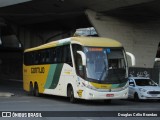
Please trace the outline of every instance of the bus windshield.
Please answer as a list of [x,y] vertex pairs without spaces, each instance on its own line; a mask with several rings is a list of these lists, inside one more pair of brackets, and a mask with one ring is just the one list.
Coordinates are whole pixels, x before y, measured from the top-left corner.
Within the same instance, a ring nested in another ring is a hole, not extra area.
[[84,47],[84,51],[86,55],[87,60],[86,65],[86,75],[88,80],[96,82],[106,83],[110,83],[115,84],[122,83],[127,81],[126,76],[127,73],[125,72],[127,71],[126,66],[125,57],[124,52],[122,48],[108,48]]

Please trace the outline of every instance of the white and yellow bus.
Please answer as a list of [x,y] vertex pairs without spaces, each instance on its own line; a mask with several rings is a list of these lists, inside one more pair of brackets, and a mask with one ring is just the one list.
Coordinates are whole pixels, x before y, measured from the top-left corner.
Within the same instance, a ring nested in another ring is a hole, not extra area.
[[28,49],[24,51],[23,77],[23,84],[24,90],[29,92],[37,97],[40,93],[42,94],[46,94],[62,96],[69,97],[70,102],[75,102],[76,99],[95,100],[127,99],[128,95],[128,86],[127,77],[128,73],[127,66],[127,62],[125,52],[121,44],[114,40],[106,38],[92,37],[73,37],[55,41],[51,42],[40,46]]

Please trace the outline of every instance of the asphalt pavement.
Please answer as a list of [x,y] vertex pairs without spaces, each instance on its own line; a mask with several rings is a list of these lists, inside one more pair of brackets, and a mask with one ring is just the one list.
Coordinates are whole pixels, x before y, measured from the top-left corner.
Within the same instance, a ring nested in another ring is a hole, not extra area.
[[[155,120],[159,120],[159,117],[153,116],[148,116],[142,117],[141,114],[154,113],[159,115],[160,113],[160,102],[158,101],[146,101],[136,102],[132,100],[114,100],[109,104],[107,104],[102,101],[90,101],[78,100],[78,102],[74,104],[70,103],[68,99],[64,97],[55,96],[47,95],[43,95],[40,97],[36,97],[28,95],[23,89],[23,85],[22,81],[1,80],[0,83],[0,93],[9,93],[14,95],[8,96],[0,96],[0,112],[6,112],[4,111],[15,113],[15,114],[12,115],[17,115],[15,112],[17,112],[21,115],[30,115],[30,111],[32,113],[40,113],[42,114],[42,118],[40,117],[36,119],[45,120],[54,120],[52,119],[61,120],[108,120],[141,120],[148,120],[150,119]],[[28,118],[28,116],[25,118],[23,117],[24,120],[32,119],[34,118]],[[11,118],[14,119],[23,119],[18,117],[14,118],[15,116]],[[0,120],[3,119],[1,116]],[[138,116],[133,116],[136,114]],[[6,119],[11,119],[9,118],[4,118]]]

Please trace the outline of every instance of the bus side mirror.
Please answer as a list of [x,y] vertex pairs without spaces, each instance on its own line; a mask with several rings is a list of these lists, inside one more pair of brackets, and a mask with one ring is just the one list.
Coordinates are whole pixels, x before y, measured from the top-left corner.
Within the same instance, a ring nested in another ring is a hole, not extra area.
[[136,61],[135,57],[132,53],[128,52],[125,53],[131,58],[131,65],[134,66],[136,65]]
[[85,54],[81,51],[77,51],[77,53],[81,55],[82,61],[82,65],[85,66],[86,66],[86,58]]

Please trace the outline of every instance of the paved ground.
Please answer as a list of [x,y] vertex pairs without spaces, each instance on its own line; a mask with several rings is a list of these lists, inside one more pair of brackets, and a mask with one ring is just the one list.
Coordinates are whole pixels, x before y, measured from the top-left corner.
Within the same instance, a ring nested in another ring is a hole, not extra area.
[[[0,93],[5,92],[12,93],[15,95],[13,96],[7,97],[1,96],[0,99],[0,111],[2,112],[6,111],[31,112],[39,112],[43,114],[43,115],[47,115],[52,116],[50,117],[44,118],[37,118],[40,119],[52,119],[51,117],[56,116],[58,117],[54,117],[54,119],[63,120],[64,120],[64,118],[68,120],[102,120],[111,119],[109,120],[117,119],[122,120],[120,119],[127,120],[125,119],[134,120],[138,119],[139,120],[143,120],[143,119],[147,120],[152,119],[149,117],[128,117],[130,118],[122,117],[117,117],[118,113],[122,115],[123,114],[130,113],[127,111],[131,111],[131,114],[135,113],[139,113],[149,111],[149,113],[152,113],[152,111],[159,111],[160,113],[160,102],[156,101],[149,101],[135,102],[131,100],[113,100],[111,104],[106,104],[102,101],[79,101],[75,104],[71,104],[66,98],[62,97],[43,95],[40,97],[36,97],[30,96],[25,92],[23,90],[22,86],[22,82],[5,81],[1,81],[0,84]],[[156,117],[152,117],[153,120],[158,120],[160,119]],[[112,113],[114,117],[104,117],[107,116],[112,116]],[[90,114],[89,117],[85,115]],[[30,119],[28,118],[22,118],[25,119]],[[78,115],[79,115],[79,117],[75,117]],[[121,111],[126,111],[124,112]],[[142,114],[137,114],[140,115]],[[92,116],[97,116],[95,117]],[[1,117],[0,120],[2,119]]]

